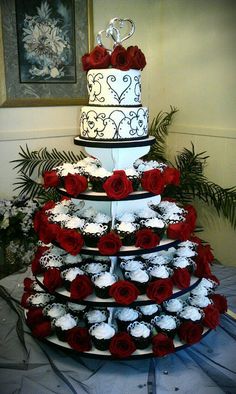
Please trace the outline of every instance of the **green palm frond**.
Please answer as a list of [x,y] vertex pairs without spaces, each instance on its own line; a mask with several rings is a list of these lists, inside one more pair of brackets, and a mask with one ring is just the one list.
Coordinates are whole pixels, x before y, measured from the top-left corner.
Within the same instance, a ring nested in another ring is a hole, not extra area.
[[57,151],[54,147],[50,153],[47,148],[43,148],[37,151],[30,151],[27,145],[24,150],[20,145],[20,150],[19,154],[21,158],[11,161],[13,163],[17,163],[13,169],[17,169],[18,173],[22,172],[32,177],[33,172],[37,169],[37,176],[41,175],[45,171],[47,171],[65,162],[74,163],[84,158],[85,157],[84,153],[80,152],[80,154],[76,154],[71,151],[67,152],[63,151],[61,152]]
[[179,111],[176,107],[170,106],[170,112],[164,112],[160,111],[157,116],[153,119],[149,130],[149,134],[156,137],[156,140],[150,151],[146,157],[147,160],[158,160],[163,162],[167,162],[166,153],[166,138],[168,134],[168,128],[172,121],[174,114]]

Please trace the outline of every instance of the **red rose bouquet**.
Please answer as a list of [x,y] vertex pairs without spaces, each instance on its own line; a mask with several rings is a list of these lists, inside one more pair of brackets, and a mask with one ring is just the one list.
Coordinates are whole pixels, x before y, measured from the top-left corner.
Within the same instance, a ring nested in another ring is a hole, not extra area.
[[132,339],[128,333],[124,332],[120,332],[120,333],[115,334],[110,343],[109,348],[110,353],[115,357],[120,359],[128,357],[132,355],[136,349],[135,345]]
[[109,295],[114,298],[117,303],[124,305],[128,305],[135,301],[140,293],[136,286],[132,283],[128,281],[125,280],[121,280],[113,284],[109,290]]
[[154,356],[161,357],[174,352],[175,348],[174,347],[173,339],[165,335],[166,334],[159,333],[152,338],[152,348]]
[[111,176],[104,182],[103,187],[108,197],[117,200],[123,199],[133,192],[133,188],[132,183],[128,178],[124,170],[118,170],[114,171],[112,176]]

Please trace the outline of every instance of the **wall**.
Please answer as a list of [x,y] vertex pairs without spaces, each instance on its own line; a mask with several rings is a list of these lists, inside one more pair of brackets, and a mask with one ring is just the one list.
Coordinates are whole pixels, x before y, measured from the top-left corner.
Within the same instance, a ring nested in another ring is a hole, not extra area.
[[[234,165],[236,131],[235,96],[236,92],[235,65],[235,31],[234,24],[236,13],[236,2],[232,0],[158,0],[118,0],[114,3],[107,0],[94,0],[94,31],[97,32],[105,27],[105,23],[115,16],[130,17],[136,22],[136,33],[129,41],[129,45],[138,44],[145,52],[148,62],[143,74],[143,103],[149,106],[151,118],[161,110],[168,111],[170,104],[175,105],[179,110],[175,118],[168,141],[169,153],[172,157],[184,147],[190,147],[190,142],[193,142],[197,151],[206,151],[209,156],[206,174],[213,181],[225,187],[236,184]],[[0,197],[10,197],[13,193],[13,183],[17,173],[12,170],[13,165],[8,162],[17,158],[20,147],[27,143],[30,149],[39,149],[45,146],[78,152],[78,147],[73,146],[73,137],[79,132],[77,128],[80,110],[78,107],[44,107],[39,108],[26,108],[0,109]],[[216,218],[215,213],[207,211],[205,207],[201,207],[200,220],[206,228],[204,236],[213,246],[216,257],[226,264],[236,264],[234,253],[235,233],[228,224]]]

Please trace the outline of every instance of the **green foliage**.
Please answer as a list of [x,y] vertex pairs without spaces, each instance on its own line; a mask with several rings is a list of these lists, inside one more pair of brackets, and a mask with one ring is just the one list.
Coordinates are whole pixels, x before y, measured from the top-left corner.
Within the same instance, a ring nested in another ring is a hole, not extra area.
[[27,145],[24,150],[21,146],[19,154],[20,159],[13,160],[12,163],[17,163],[14,168],[18,172],[17,180],[14,184],[15,186],[14,190],[18,190],[20,196],[26,196],[32,199],[36,197],[42,201],[46,201],[50,199],[57,200],[61,197],[58,192],[51,189],[45,190],[42,184],[33,178],[34,174],[38,179],[44,172],[49,170],[66,162],[73,163],[77,162],[85,157],[84,153],[75,154],[75,153],[71,151],[67,152],[63,151],[61,152],[54,148],[50,153],[45,147],[37,151],[30,151]]

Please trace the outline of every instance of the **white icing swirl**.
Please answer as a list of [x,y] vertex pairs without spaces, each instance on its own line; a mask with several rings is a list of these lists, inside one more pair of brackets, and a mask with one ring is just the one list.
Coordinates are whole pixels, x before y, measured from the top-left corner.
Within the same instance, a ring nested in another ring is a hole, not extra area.
[[96,324],[91,327],[89,331],[91,335],[98,339],[108,339],[112,338],[115,334],[115,329],[107,323],[101,322],[103,323]]
[[150,272],[151,276],[158,278],[169,278],[172,272],[172,270],[168,268],[164,265],[159,266],[157,265],[152,267],[151,267],[147,270]]
[[161,219],[157,218],[151,218],[145,221],[145,226],[155,228],[164,228],[165,224],[164,223]]
[[160,327],[160,329],[168,330],[172,330],[176,328],[177,326],[177,320],[172,316],[166,315],[162,315],[153,319],[155,323],[156,326]]
[[63,271],[61,274],[64,279],[68,281],[73,281],[76,277],[78,275],[84,275],[84,272],[80,269],[78,267],[74,267]]
[[122,268],[128,271],[132,271],[140,269],[142,269],[144,265],[143,264],[142,262],[135,260],[128,260],[127,262],[123,262],[120,264]]
[[76,228],[82,229],[85,223],[85,220],[77,217],[73,217],[68,220],[67,221],[65,225],[66,228],[73,229],[78,229]]
[[202,317],[202,315],[198,308],[193,306],[186,306],[181,312],[180,310],[179,316],[187,320],[197,321],[201,319]]
[[93,279],[95,285],[100,288],[110,286],[114,283],[116,282],[116,277],[110,273],[109,272],[105,272],[101,274],[98,274],[98,276],[94,276]]
[[139,312],[131,308],[121,308],[117,311],[116,316],[117,316],[119,320],[126,321],[132,321],[136,320],[139,316]]
[[196,255],[196,252],[189,248],[183,247],[179,248],[178,248],[176,252],[176,255],[180,257],[192,257]]
[[172,262],[173,267],[178,268],[185,268],[191,265],[192,260],[187,258],[188,257],[177,257],[173,259]]
[[166,300],[163,304],[167,311],[174,313],[175,312],[180,312],[182,310],[183,306],[183,301],[181,299],[175,298],[176,299],[171,299],[167,301]]
[[148,315],[148,316],[153,314],[159,311],[157,310],[159,309],[157,305],[153,304],[151,305],[140,306],[139,309],[144,315]]
[[151,332],[150,328],[145,324],[142,322],[134,322],[136,323],[132,323],[128,326],[128,330],[133,337],[139,338],[141,337],[146,338],[150,336],[150,332]]
[[210,299],[208,297],[200,295],[196,295],[192,297],[189,297],[188,301],[191,305],[196,306],[202,308],[206,307],[210,304],[212,303]]
[[65,305],[57,303],[53,303],[53,304],[47,306],[43,309],[43,313],[47,316],[48,316],[53,319],[56,319],[63,316],[66,313],[66,309]]
[[132,213],[125,212],[123,213],[119,216],[118,215],[118,220],[122,222],[134,222],[135,220],[135,215]]
[[100,322],[104,322],[107,318],[107,316],[105,312],[104,311],[96,310],[92,310],[85,313],[85,316],[90,324],[92,324]]
[[142,270],[143,269],[139,269],[134,271],[129,271],[128,273],[131,280],[137,282],[144,283],[148,282],[149,278],[149,276],[146,271]]
[[116,225],[116,228],[118,231],[125,232],[133,233],[137,228],[137,225],[134,224],[130,222],[121,222],[121,223]]
[[77,321],[76,320],[71,314],[68,313],[55,320],[55,323],[54,323],[56,327],[60,327],[63,330],[67,330],[71,329],[77,325]]

